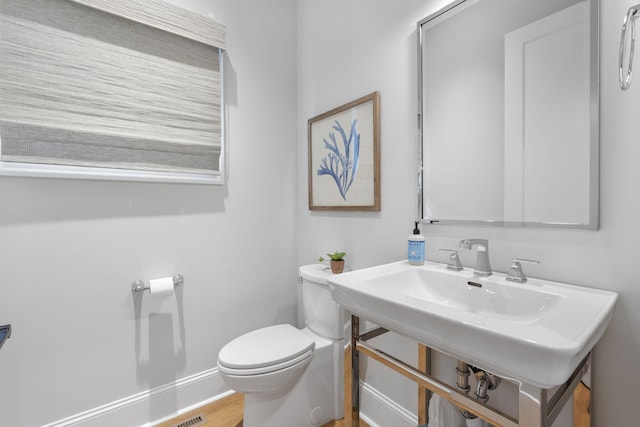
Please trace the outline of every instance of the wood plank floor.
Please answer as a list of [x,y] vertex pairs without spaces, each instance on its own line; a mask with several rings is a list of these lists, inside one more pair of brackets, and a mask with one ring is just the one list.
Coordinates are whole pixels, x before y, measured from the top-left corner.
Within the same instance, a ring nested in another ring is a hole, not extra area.
[[[204,414],[208,421],[203,425],[209,427],[242,427],[243,401],[244,400],[242,394],[236,393],[235,394],[192,411],[181,416],[156,425],[155,427],[172,427],[192,417],[200,414]],[[325,424],[323,427],[343,427],[344,423],[342,419]],[[361,422],[361,427],[369,427],[363,422]],[[281,426],[284,427],[295,427],[293,426]]]
[[[203,425],[209,427],[242,427],[242,423],[244,404],[243,394],[235,393],[225,398],[189,412],[181,416],[156,425],[155,427],[173,427],[182,422],[200,414],[204,414],[208,421]],[[346,415],[351,409],[347,404],[351,399],[351,385],[350,370],[346,369],[344,374],[345,410]],[[328,423],[321,427],[344,427],[344,420],[340,419]],[[351,357],[350,346],[345,350],[345,364],[349,367]],[[360,427],[369,427],[368,424],[361,420]],[[281,427],[296,427],[291,425]]]
[[237,393],[230,396],[186,413],[181,416],[159,424],[155,427],[172,427],[192,417],[200,414],[204,414],[208,421],[205,425],[209,427],[242,427],[243,397],[241,394]]
[[[173,427],[182,422],[200,414],[204,414],[208,421],[203,426],[212,427],[242,427],[242,423],[244,404],[243,394],[235,393],[223,399],[209,404],[178,417],[156,425],[155,427]],[[590,415],[589,411],[591,394],[589,389],[581,383],[576,389],[574,393],[574,427],[588,427],[590,424]],[[351,409],[347,403],[351,401],[351,386],[350,369],[345,369],[344,381],[345,403],[345,414],[348,414]],[[340,419],[326,424],[321,427],[344,427],[344,420]],[[350,362],[350,348],[348,347],[345,352],[345,366],[349,366]],[[365,422],[361,420],[360,427],[369,427]],[[296,427],[288,425],[283,427]]]

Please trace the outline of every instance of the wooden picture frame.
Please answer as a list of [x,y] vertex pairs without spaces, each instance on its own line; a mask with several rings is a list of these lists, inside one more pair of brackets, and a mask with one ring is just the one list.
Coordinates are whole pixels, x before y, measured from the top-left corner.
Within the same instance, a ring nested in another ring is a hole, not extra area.
[[379,92],[375,92],[314,117],[308,120],[308,166],[309,210],[374,211],[380,211],[380,151]]

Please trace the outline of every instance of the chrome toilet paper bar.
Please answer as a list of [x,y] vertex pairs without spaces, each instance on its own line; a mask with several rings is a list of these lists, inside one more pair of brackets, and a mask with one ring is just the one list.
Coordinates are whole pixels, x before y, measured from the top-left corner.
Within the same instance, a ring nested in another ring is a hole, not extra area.
[[[134,282],[133,282],[131,286],[131,290],[133,293],[142,292],[150,289],[150,286],[145,284],[142,280],[138,280]],[[173,281],[174,287],[181,286],[184,284],[184,280],[182,275],[177,275],[173,276]]]
[[[635,21],[640,15],[640,4],[638,4],[629,8],[625,16],[622,27],[621,34],[619,54],[619,83],[622,90],[627,90],[631,86],[631,82],[633,67],[635,40],[636,30],[635,25]],[[624,61],[627,48],[627,31],[629,26],[631,27],[630,32],[630,36],[629,55],[627,68],[625,73],[624,66]]]

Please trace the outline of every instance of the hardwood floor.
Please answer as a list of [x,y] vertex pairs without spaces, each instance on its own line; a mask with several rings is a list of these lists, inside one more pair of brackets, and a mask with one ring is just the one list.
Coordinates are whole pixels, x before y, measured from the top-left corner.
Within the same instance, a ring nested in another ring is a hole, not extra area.
[[243,401],[243,397],[239,392],[228,397],[204,406],[173,419],[156,425],[156,427],[171,427],[199,414],[204,414],[208,421],[204,425],[208,427],[242,427]]
[[[242,427],[242,423],[244,404],[243,394],[236,393],[225,398],[189,412],[181,416],[156,425],[155,427],[173,427],[182,422],[200,414],[204,414],[208,421],[203,425],[209,427]],[[582,384],[579,384],[574,393],[574,427],[588,427],[590,424],[590,415],[589,410],[591,394],[589,389]],[[345,414],[348,414],[350,410],[346,402],[349,402],[351,394],[350,387],[351,380],[350,375],[350,371],[347,367],[345,370],[344,382],[346,399],[345,400]],[[327,423],[323,427],[344,427],[345,424],[343,419]],[[345,366],[349,366],[350,362],[350,347],[345,352]],[[360,427],[369,427],[365,422],[361,420]],[[281,427],[297,427],[291,425]]]
[[[181,416],[156,425],[155,427],[172,427],[192,417],[200,414],[204,414],[208,421],[203,425],[209,427],[242,427],[243,397],[240,393],[235,394],[192,411]],[[323,427],[343,427],[344,423],[342,419],[325,424]],[[361,422],[361,427],[369,427],[363,422]],[[281,426],[284,427],[296,427],[294,426]]]
[[[242,423],[244,404],[243,394],[236,393],[225,398],[189,412],[181,416],[159,424],[153,427],[173,427],[182,422],[200,414],[204,414],[208,421],[203,425],[209,427],[242,427]],[[345,408],[345,414],[348,414],[351,409],[347,404],[351,398],[351,383],[350,370],[346,369],[344,374]],[[340,419],[327,423],[321,427],[345,427],[344,419]],[[350,348],[345,351],[345,365],[349,366],[351,357]],[[360,427],[369,427],[368,424],[361,420]],[[281,426],[284,427],[297,427],[293,425]]]

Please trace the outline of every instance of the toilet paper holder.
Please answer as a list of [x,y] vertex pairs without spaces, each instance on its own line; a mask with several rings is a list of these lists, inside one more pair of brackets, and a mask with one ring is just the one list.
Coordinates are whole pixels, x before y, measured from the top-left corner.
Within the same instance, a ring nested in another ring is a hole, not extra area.
[[[149,285],[146,285],[142,280],[138,280],[134,282],[133,282],[131,286],[131,291],[134,293],[142,292],[150,289]],[[182,275],[177,275],[173,276],[173,281],[174,287],[182,286],[184,284],[184,280]]]

